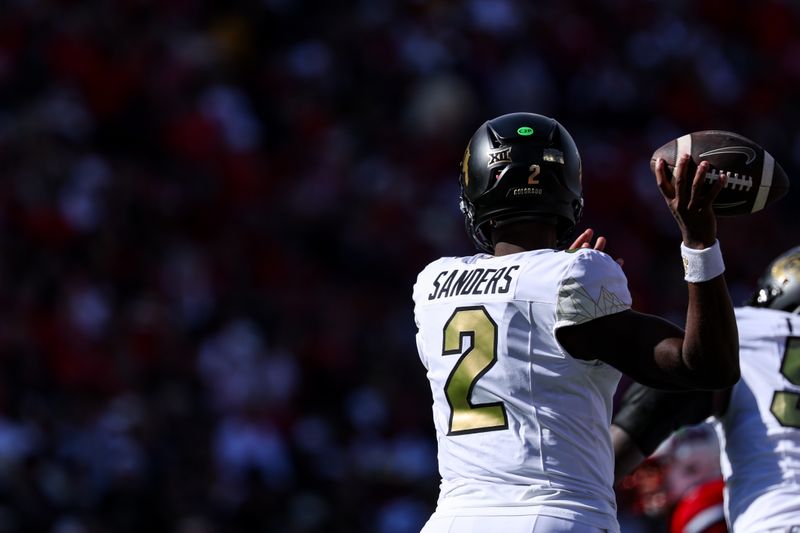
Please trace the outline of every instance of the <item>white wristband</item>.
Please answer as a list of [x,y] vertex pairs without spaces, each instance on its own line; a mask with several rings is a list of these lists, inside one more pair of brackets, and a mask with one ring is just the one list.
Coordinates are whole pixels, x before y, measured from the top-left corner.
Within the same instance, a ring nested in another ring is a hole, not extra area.
[[696,283],[707,281],[721,275],[725,269],[718,239],[711,247],[699,250],[686,247],[682,242],[681,245],[681,252],[685,273],[685,279],[687,282]]

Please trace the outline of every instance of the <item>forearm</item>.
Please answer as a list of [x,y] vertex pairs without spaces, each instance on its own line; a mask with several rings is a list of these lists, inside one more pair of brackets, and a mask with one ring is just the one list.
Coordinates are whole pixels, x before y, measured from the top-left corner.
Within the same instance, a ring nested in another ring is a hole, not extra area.
[[610,427],[615,458],[614,479],[615,485],[623,478],[634,470],[643,462],[646,457],[640,450],[628,433],[624,429],[612,423],[611,428]]
[[723,275],[698,283],[688,283],[688,305],[686,326],[682,349],[682,360],[698,388],[708,388],[717,389],[729,387],[738,381],[740,374],[738,354],[738,332],[733,308],[725,280]]
[[706,179],[709,166],[708,161],[697,161],[693,179],[688,178],[688,168],[692,163],[691,153],[680,154],[673,173],[668,173],[664,160],[660,158],[655,161],[655,171],[657,183],[680,229],[682,238],[681,253],[685,270],[685,279],[689,284],[689,300],[685,334],[680,349],[680,365],[676,370],[685,373],[687,386],[699,388],[724,388],[736,382],[739,377],[738,352],[738,335],[732,306],[723,274],[724,265],[716,234],[716,220],[713,201],[727,183],[727,174],[721,173],[719,179],[710,183]]

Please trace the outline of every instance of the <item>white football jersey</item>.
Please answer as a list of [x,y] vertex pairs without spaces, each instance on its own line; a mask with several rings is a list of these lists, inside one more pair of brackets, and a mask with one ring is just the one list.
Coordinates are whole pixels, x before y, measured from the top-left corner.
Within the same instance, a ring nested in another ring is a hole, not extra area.
[[630,308],[631,300],[623,270],[607,254],[589,249],[558,251],[545,249],[497,257],[485,254],[435,260],[419,274],[414,290],[418,350],[431,386],[441,482],[437,514],[539,514],[569,519],[618,532],[613,482],[613,455],[609,432],[613,396],[621,373],[599,360],[585,361],[572,358],[559,345],[554,335],[558,327],[577,324]]
[[745,533],[765,532],[800,525],[800,317],[786,312],[760,308],[745,307],[735,309],[739,332],[741,380],[734,386],[729,404],[717,427],[721,445],[721,465],[726,484],[725,495],[726,513],[734,531]]

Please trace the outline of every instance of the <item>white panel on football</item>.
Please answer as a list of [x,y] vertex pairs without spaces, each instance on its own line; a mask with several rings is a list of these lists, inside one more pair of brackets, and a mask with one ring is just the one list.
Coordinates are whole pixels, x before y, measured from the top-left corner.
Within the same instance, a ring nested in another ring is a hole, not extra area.
[[692,155],[692,139],[691,134],[687,134],[677,139],[677,143],[676,164],[679,159],[683,154],[687,154]]
[[769,153],[765,151],[763,164],[761,181],[757,195],[751,213],[761,210],[765,206],[772,183],[772,179],[774,170],[774,158]]

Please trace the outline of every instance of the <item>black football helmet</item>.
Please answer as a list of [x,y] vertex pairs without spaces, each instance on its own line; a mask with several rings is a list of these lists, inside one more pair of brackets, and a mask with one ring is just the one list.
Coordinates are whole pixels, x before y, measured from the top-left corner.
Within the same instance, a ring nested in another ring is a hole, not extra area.
[[489,120],[479,127],[470,140],[461,162],[460,184],[461,188],[461,209],[464,214],[467,231],[479,250],[493,253],[493,245],[488,227],[520,220],[539,220],[556,224],[559,242],[564,242],[580,219],[583,207],[580,155],[570,134],[560,123],[551,118],[533,113],[518,112],[505,115]]
[[757,290],[746,304],[757,307],[764,307],[796,313],[800,313],[800,246],[796,246],[780,255],[771,262],[757,282]]

